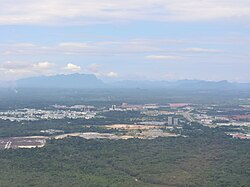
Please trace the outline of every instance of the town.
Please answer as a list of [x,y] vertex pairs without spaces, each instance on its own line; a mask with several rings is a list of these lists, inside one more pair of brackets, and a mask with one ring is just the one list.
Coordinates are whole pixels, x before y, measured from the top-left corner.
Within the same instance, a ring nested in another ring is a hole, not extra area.
[[33,122],[41,120],[60,120],[64,119],[71,120],[79,120],[104,119],[117,113],[120,115],[126,115],[126,112],[135,113],[140,116],[132,117],[119,124],[115,123],[111,124],[107,123],[101,125],[91,124],[83,126],[85,128],[89,128],[94,127],[107,130],[112,132],[77,132],[65,133],[64,130],[59,129],[46,129],[40,130],[40,136],[20,137],[11,140],[2,138],[1,149],[18,148],[44,147],[47,139],[59,139],[78,136],[87,139],[128,139],[132,138],[147,139],[153,139],[159,137],[185,136],[181,134],[183,125],[191,125],[195,123],[211,128],[222,127],[226,127],[225,133],[233,138],[246,139],[250,139],[250,106],[246,105],[231,108],[217,105],[200,105],[188,103],[167,103],[166,105],[150,104],[134,104],[122,103],[120,106],[112,105],[109,107],[103,107],[99,108],[94,106],[78,105],[69,106],[56,104],[42,109],[36,109],[26,108],[13,110],[3,111],[0,112],[0,120],[8,120],[12,122],[21,122],[26,121]]

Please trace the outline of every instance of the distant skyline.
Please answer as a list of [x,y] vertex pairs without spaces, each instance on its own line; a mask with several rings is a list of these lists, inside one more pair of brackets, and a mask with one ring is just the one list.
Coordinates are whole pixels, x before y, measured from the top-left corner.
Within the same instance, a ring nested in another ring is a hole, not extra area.
[[167,0],[129,0],[125,1],[117,0],[45,0],[41,1],[31,0],[0,0],[0,79],[4,81],[42,75],[48,75],[78,73],[93,74],[105,81],[130,80],[166,80],[195,79],[215,81],[226,80],[233,82],[250,82],[250,0],[177,0],[173,1]]

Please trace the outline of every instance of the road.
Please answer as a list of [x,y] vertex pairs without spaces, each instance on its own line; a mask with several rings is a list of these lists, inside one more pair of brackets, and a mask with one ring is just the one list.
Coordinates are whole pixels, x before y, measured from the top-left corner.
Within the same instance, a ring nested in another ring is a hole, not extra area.
[[10,141],[9,140],[6,144],[4,149],[10,149],[12,142]]

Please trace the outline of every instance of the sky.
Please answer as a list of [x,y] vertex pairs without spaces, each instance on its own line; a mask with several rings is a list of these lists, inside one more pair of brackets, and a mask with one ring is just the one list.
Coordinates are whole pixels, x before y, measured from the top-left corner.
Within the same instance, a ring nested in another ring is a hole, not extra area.
[[130,80],[162,80],[171,81],[185,79],[195,79],[215,81],[226,80],[233,82],[250,82],[250,0],[138,0],[45,0],[41,1],[33,0],[0,0],[0,80],[6,81],[35,76],[76,73],[93,74],[105,81]]

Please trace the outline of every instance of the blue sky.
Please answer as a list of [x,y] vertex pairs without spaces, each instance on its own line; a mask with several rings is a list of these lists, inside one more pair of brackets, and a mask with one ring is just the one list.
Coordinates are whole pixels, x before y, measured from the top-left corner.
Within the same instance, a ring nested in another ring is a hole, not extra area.
[[173,80],[186,79],[219,80],[227,80],[235,82],[250,82],[249,70],[250,66],[250,2],[246,0],[188,0],[178,0],[174,1],[166,0],[129,0],[125,1],[113,0],[52,0],[37,1],[33,0],[0,0],[0,79],[5,80],[14,80],[25,77],[47,75],[75,73],[92,73],[106,81],[113,81],[126,79],[147,80]]

